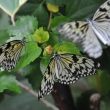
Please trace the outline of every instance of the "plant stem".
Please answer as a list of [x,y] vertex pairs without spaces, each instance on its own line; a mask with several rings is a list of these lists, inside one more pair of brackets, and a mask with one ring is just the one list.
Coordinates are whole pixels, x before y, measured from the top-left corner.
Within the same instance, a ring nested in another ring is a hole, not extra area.
[[50,28],[50,26],[52,18],[52,12],[51,10],[50,15],[49,21],[47,29],[49,30]]
[[[34,91],[30,88],[18,81],[18,85],[22,88],[29,92],[31,94],[35,96],[36,97],[38,97],[38,93]],[[52,104],[46,100],[45,99],[41,99],[42,102],[48,107],[52,108],[54,110],[60,110]]]

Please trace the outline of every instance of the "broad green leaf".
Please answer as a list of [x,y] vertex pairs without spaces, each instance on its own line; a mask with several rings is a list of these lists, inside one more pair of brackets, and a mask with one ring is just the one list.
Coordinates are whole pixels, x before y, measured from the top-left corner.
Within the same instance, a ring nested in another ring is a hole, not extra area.
[[49,33],[50,35],[50,37],[48,41],[47,40],[47,44],[51,45],[52,46],[56,45],[59,41],[59,39],[57,35],[51,32]]
[[86,0],[68,0],[68,2],[66,6],[66,16],[70,18],[72,20],[82,20],[86,21],[86,18],[92,18],[92,17],[101,4],[104,4],[102,3],[106,1],[104,0],[88,0],[90,1]]
[[47,26],[49,21],[49,16],[48,12],[45,7],[41,4],[37,4],[36,7],[35,11],[31,14],[34,15],[36,18],[37,16],[37,18],[39,22],[39,26]]
[[46,2],[51,4],[61,6],[67,3],[67,0],[46,0]]
[[9,36],[6,30],[0,30],[0,44],[2,44],[6,42],[6,41],[9,37]]
[[79,49],[75,46],[76,45],[70,42],[63,42],[61,43],[56,44],[53,48],[54,52],[58,52],[59,54],[68,53],[74,54],[81,55]]
[[9,35],[13,35],[18,37],[22,37],[30,34],[34,34],[35,31],[38,27],[38,22],[36,18],[32,16],[21,16],[23,17],[18,17],[20,18],[16,21],[16,25],[14,26],[10,26],[8,30]]
[[1,15],[0,20],[0,30],[5,30],[9,27],[10,23],[10,18],[5,12],[1,10],[0,13],[1,13],[0,17]]
[[31,84],[34,90],[38,90],[40,86],[42,78],[42,76],[40,68],[40,60],[38,59],[33,62],[28,66],[23,69],[22,74],[27,78],[28,78],[29,83]]
[[0,8],[8,14],[8,15],[12,16],[16,15],[15,14],[19,9],[27,0],[0,0]]
[[49,57],[45,57],[41,59],[40,64],[40,69],[42,73],[43,75],[49,63],[50,59]]
[[29,0],[19,9],[19,10],[16,15],[17,16],[22,16],[26,15],[24,16],[28,15],[32,15],[32,14],[36,8],[36,4],[38,3],[33,3],[29,2]]
[[5,72],[0,72],[0,92],[2,92],[6,89],[19,93],[21,93],[21,92],[18,86],[15,76],[14,77],[11,73],[4,71]]
[[42,27],[38,29],[37,29],[34,34],[34,37],[38,43],[43,43],[47,41],[48,41],[49,37],[49,35],[48,31],[44,31]]
[[15,70],[17,70],[24,67],[29,64],[29,63],[33,61],[37,58],[38,58],[41,53],[41,49],[42,48],[38,47],[37,43],[34,38],[32,34],[34,34],[35,29],[37,28],[38,24],[37,20],[32,16],[33,17],[27,16],[25,17],[21,17],[21,18],[17,20],[16,25],[17,26],[10,26],[9,30],[8,31],[10,35],[14,35],[16,37],[11,37],[9,41],[16,40],[20,39],[18,40],[20,40],[24,37],[26,37],[26,44],[23,51],[22,50],[22,55],[19,61]]

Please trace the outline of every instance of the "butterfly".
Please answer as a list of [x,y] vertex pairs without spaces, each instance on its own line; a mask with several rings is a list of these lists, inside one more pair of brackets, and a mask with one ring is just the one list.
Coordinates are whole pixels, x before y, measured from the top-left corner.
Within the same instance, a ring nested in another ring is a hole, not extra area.
[[43,95],[47,95],[52,91],[54,83],[54,79],[57,79],[59,83],[64,84],[71,84],[76,82],[79,78],[84,77],[91,75],[97,74],[97,69],[100,68],[100,64],[96,62],[91,59],[85,57],[77,56],[79,55],[64,53],[66,54],[59,54],[56,52],[55,52],[50,60],[49,65],[47,67],[42,80],[41,83],[40,89],[38,93],[38,100],[39,100],[43,97],[45,96]]
[[101,56],[102,54],[102,48],[100,43],[98,39],[100,39],[101,42],[105,45],[106,45],[110,46],[110,0],[108,0],[102,5],[101,5],[94,15],[92,20],[91,21],[88,17],[87,20],[87,22],[79,21],[70,22],[62,25],[58,27],[58,32],[66,38],[70,39],[71,40],[75,43],[80,43],[82,46],[84,50],[90,57],[97,58]]
[[9,71],[16,67],[16,65],[19,59],[20,55],[21,52],[24,45],[25,45],[25,41],[26,39],[24,36],[22,40],[14,40],[6,43],[0,46],[0,68],[5,69],[3,70],[8,70]]

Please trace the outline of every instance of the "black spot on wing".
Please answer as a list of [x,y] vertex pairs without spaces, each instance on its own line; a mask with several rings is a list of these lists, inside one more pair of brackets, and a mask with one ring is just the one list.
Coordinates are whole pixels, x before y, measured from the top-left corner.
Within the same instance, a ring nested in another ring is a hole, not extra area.
[[85,64],[87,59],[84,58],[82,61],[83,64]]
[[106,12],[108,10],[104,8],[99,8],[99,11],[104,12]]
[[11,47],[11,43],[9,42],[8,41],[6,48],[4,49],[9,49],[7,48]]
[[0,54],[4,53],[3,52],[2,48],[0,48]]
[[110,17],[109,16],[105,16],[106,19],[110,19]]
[[70,62],[69,67],[72,68],[72,64]]
[[75,24],[76,23],[75,25],[78,29],[79,25],[79,24],[76,20]]
[[106,2],[108,3],[106,4],[110,6],[110,2]]
[[75,63],[77,63],[78,59],[79,60],[76,56],[77,55],[73,55],[72,58]]

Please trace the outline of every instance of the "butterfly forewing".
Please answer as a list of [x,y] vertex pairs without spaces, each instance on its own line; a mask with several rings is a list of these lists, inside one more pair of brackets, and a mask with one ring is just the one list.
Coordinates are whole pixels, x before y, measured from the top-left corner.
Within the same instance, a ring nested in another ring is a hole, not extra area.
[[102,22],[106,21],[110,21],[110,0],[108,0],[103,4],[102,4],[96,12],[93,17],[93,21]]
[[78,42],[79,43],[83,41],[85,34],[88,29],[88,23],[87,22],[75,21],[77,22],[72,22],[61,25],[58,29],[58,30],[60,33],[60,34],[69,39],[72,40],[72,41],[77,43]]
[[[71,70],[70,68],[71,62],[68,60],[66,60],[62,58],[59,59],[61,60],[56,60],[55,66],[56,64],[57,68],[57,72],[58,71],[57,73],[55,69],[55,71],[56,75],[55,73],[55,77],[60,83],[65,84],[71,84],[75,82],[75,81],[79,79],[75,77],[78,76],[74,74],[74,75],[73,77],[73,72],[75,69],[74,67],[74,70]],[[77,73],[76,72],[76,74],[77,74]]]
[[60,83],[67,84],[71,84],[73,83],[81,77],[89,76],[90,75],[97,74],[97,68],[101,67],[100,66],[100,64],[93,61],[93,60],[83,57],[71,54],[61,54],[60,57],[61,57],[60,60],[56,61],[55,65],[57,65],[59,77],[56,77]]
[[20,55],[22,49],[25,44],[25,38],[21,39],[23,40],[14,40],[9,42],[5,44],[0,47],[0,67],[4,69],[5,70],[9,70],[9,71],[16,67],[16,65],[19,59]]

